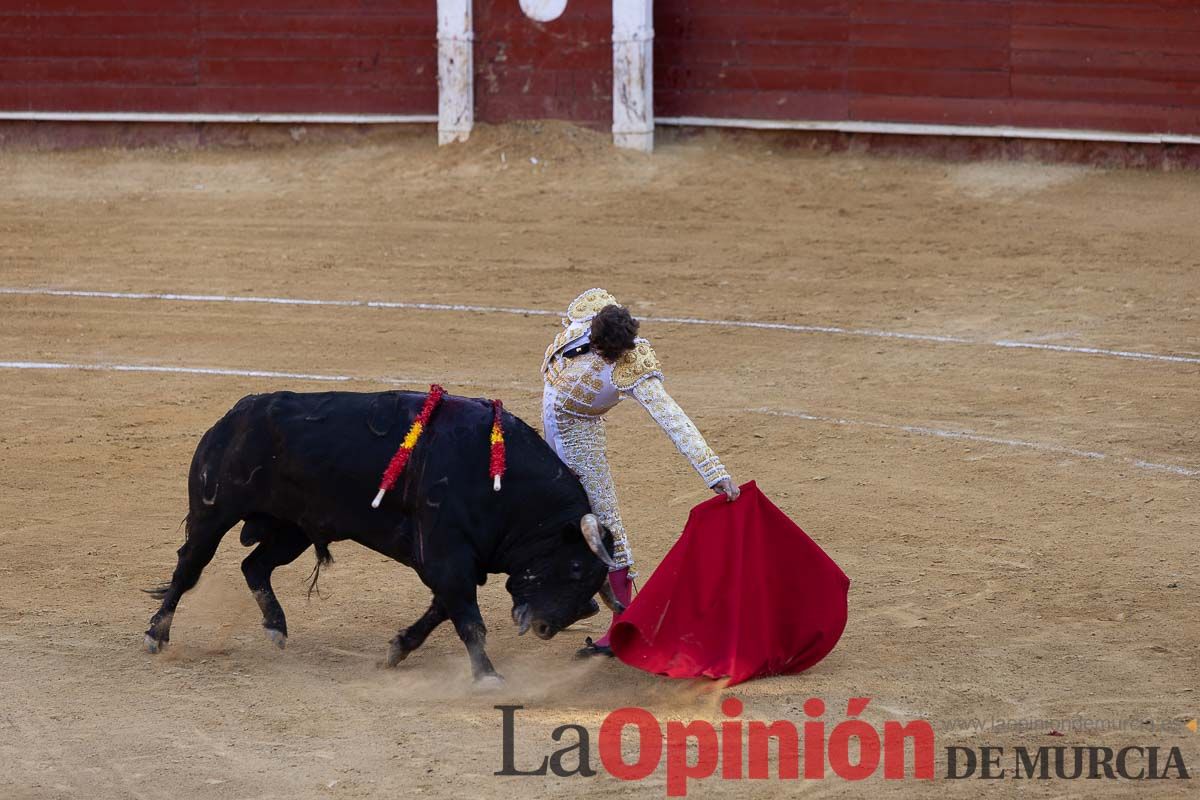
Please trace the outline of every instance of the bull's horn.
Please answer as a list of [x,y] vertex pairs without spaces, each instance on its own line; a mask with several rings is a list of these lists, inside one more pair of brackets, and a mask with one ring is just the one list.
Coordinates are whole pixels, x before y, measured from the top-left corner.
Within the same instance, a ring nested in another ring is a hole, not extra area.
[[616,569],[617,565],[605,547],[603,542],[601,528],[597,519],[594,514],[585,514],[581,520],[581,531],[589,547],[595,555],[611,569]]
[[621,615],[625,610],[625,606],[618,600],[616,596],[610,580],[606,578],[600,589],[599,593],[602,600],[614,615]]
[[532,620],[532,612],[527,603],[514,608],[512,614],[514,622],[518,627],[518,635],[523,636],[530,628]]

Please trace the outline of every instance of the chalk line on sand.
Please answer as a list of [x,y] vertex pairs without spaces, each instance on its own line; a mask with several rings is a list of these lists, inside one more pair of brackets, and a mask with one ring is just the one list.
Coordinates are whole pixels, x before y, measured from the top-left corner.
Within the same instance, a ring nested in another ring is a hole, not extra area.
[[[1186,477],[1200,477],[1200,469],[1154,462],[1143,459],[1108,455],[1102,452],[1055,444],[983,435],[969,431],[945,429],[920,425],[896,424],[819,415],[794,410],[759,407],[742,409],[750,413],[856,428],[882,430],[936,438],[962,440],[1019,449],[1025,449],[1083,459],[1122,463],[1142,470],[1163,472]],[[28,361],[0,361],[0,369],[137,373],[155,373],[283,379],[324,382],[362,382],[395,385],[423,385],[431,382],[424,378],[380,377],[360,377],[336,374],[319,374],[268,370],[133,364]],[[511,387],[527,391],[537,391],[537,387],[513,382]],[[478,385],[458,380],[459,385]]]
[[[958,336],[824,325],[807,325],[778,322],[647,315],[638,318],[647,322],[846,336],[875,338],[888,340],[983,346],[1006,349],[1075,354],[1154,362],[1200,364],[1200,356],[1166,354],[1082,346],[1059,345],[1001,339],[997,340],[979,339]],[[22,287],[0,287],[0,295],[10,295],[132,300],[149,300],[194,303],[258,304],[284,306],[362,308],[558,317],[562,312],[543,309],[484,305],[349,299],[345,300],[242,295],[96,291]]]

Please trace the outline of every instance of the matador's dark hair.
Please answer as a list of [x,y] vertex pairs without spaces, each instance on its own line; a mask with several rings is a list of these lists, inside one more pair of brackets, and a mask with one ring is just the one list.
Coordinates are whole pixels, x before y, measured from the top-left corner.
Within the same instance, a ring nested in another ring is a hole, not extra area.
[[626,308],[616,305],[609,305],[600,310],[593,318],[591,324],[590,342],[592,349],[607,361],[614,362],[623,354],[634,347],[640,323],[633,318]]

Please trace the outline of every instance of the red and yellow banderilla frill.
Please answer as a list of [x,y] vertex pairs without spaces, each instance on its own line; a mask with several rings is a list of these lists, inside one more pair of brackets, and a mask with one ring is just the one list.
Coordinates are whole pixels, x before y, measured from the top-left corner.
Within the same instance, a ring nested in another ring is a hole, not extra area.
[[501,489],[501,479],[506,469],[506,456],[502,425],[502,402],[496,398],[493,402],[494,415],[490,438],[491,451],[490,464],[490,473],[493,479],[493,489],[498,493]]
[[445,391],[440,385],[435,384],[431,386],[421,411],[413,423],[383,474],[378,492],[371,504],[373,508],[378,508],[386,492],[392,489],[407,463],[422,433],[429,423],[433,413],[443,398]]
[[[432,416],[445,394],[445,390],[440,385],[434,384],[430,388],[421,411],[413,422],[383,474],[377,494],[372,502],[372,508],[378,508],[386,492],[392,489],[403,471],[424,430],[429,426]],[[501,480],[506,468],[506,456],[502,425],[502,402],[498,399],[492,401],[493,409],[493,421],[490,434],[490,448],[489,473],[493,480],[493,489],[498,493],[501,489]]]

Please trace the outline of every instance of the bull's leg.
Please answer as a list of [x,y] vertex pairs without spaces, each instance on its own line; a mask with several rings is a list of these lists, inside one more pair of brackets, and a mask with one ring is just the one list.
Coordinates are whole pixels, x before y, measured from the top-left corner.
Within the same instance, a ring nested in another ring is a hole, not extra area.
[[449,616],[455,627],[456,631],[466,647],[470,658],[474,678],[477,683],[487,685],[502,683],[502,678],[495,670],[485,651],[486,628],[476,598],[475,586],[471,585],[469,592],[456,595],[456,599],[447,606]]
[[171,625],[174,613],[183,594],[195,586],[203,570],[211,560],[223,536],[238,520],[219,517],[197,519],[190,515],[187,521],[187,539],[178,552],[177,564],[170,583],[148,593],[162,601],[159,609],[152,617],[144,638],[145,648],[152,653],[157,653],[169,642]]
[[401,632],[391,641],[387,661],[387,667],[395,667],[411,653],[421,646],[434,629],[447,619],[447,615],[441,603],[435,597],[429,608],[419,620]]
[[260,541],[259,545],[242,561],[242,570],[248,585],[263,613],[263,625],[269,639],[281,649],[285,647],[287,636],[286,618],[271,585],[271,575],[276,568],[291,563],[311,546],[311,542],[299,527],[283,521],[274,519],[266,520],[257,517],[245,523],[242,536],[244,541]]

